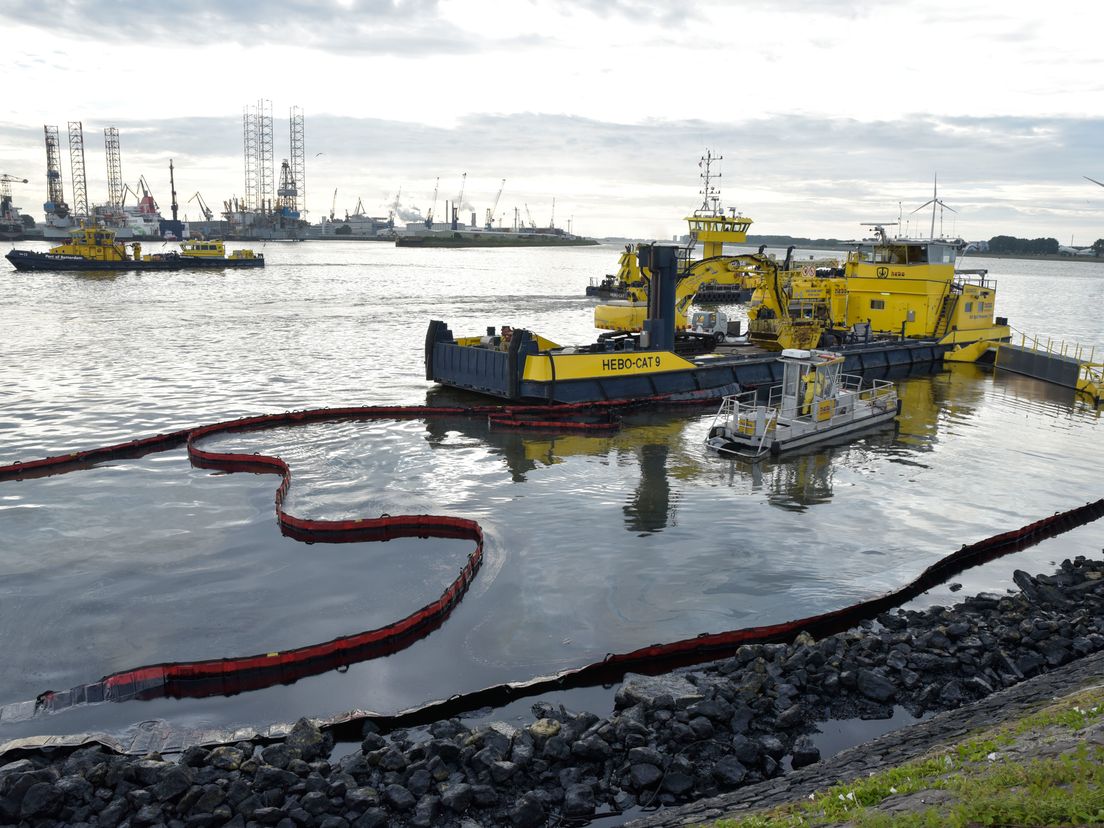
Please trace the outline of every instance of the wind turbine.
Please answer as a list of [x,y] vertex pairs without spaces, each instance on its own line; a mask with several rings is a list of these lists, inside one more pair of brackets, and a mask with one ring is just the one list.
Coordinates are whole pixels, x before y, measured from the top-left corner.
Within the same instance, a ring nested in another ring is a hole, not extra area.
[[[933,177],[933,198],[914,210],[913,214],[925,208],[929,205],[933,207],[930,237],[934,241],[934,232],[936,208],[938,206],[940,210],[940,215],[942,218],[942,209],[945,208],[950,211],[957,213],[957,211],[951,208],[938,198],[937,181],[937,172]],[[941,235],[942,233],[942,219],[941,221]]]

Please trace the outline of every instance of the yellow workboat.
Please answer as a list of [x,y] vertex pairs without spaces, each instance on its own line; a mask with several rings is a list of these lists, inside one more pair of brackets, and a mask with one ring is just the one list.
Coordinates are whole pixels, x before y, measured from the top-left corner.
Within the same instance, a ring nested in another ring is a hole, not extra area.
[[183,250],[163,253],[144,254],[140,243],[135,242],[128,245],[118,241],[112,230],[96,225],[85,225],[75,232],[71,239],[47,252],[11,250],[6,257],[16,269],[23,271],[96,270],[117,271],[140,270],[177,270],[197,268],[251,268],[264,266],[264,257],[248,249],[235,251],[228,255],[222,242],[185,242]]
[[768,272],[752,297],[748,313],[750,341],[763,348],[778,351],[789,348],[807,349],[872,338],[924,339],[957,346],[984,341],[1007,341],[1012,334],[1006,319],[994,316],[997,288],[984,270],[956,270],[957,244],[943,239],[890,238],[882,225],[874,225],[874,237],[863,241],[848,256],[842,277],[829,277],[789,272]]

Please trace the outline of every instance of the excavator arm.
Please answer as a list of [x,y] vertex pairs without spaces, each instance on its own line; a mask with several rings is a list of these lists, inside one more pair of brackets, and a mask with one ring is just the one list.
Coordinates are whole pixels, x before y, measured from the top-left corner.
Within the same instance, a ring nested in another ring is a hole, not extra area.
[[[771,259],[759,254],[746,254],[735,256],[721,256],[694,262],[677,284],[675,297],[676,325],[680,328],[686,328],[686,312],[700,288],[704,285],[713,282],[723,285],[743,284],[750,277],[761,279],[763,274],[777,267]],[[629,252],[622,254],[622,267],[618,275],[624,281],[622,274],[636,274],[633,282],[628,285],[627,301],[595,306],[595,326],[607,330],[640,330],[645,316],[649,275],[646,269],[627,271],[626,259],[636,259]]]

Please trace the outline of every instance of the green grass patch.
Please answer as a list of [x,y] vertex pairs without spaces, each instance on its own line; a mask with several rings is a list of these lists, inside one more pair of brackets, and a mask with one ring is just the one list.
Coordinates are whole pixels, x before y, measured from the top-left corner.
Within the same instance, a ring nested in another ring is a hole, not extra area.
[[[1068,736],[1104,717],[1104,687],[1076,693],[1039,711],[964,741],[943,752],[815,793],[810,799],[755,814],[716,821],[712,828],[785,828],[847,824],[862,828],[962,828],[979,825],[1023,825],[1056,826],[1104,822],[1104,746],[1082,742],[1073,750],[1057,756],[1019,761],[1006,754],[1026,735],[1051,741]],[[938,792],[943,804],[926,808],[919,804],[906,813],[892,814],[875,809],[889,799],[927,791]]]

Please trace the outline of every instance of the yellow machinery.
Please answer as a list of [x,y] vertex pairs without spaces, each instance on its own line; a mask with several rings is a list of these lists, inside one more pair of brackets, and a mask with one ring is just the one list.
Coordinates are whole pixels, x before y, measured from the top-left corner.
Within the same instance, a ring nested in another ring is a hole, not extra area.
[[[725,215],[714,208],[702,208],[686,218],[690,231],[690,243],[683,251],[679,282],[676,287],[676,330],[687,329],[686,311],[698,290],[707,285],[732,286],[753,289],[759,284],[763,269],[774,266],[771,260],[761,255],[728,256],[723,254],[724,243],[745,244],[752,219],[735,214]],[[596,328],[617,331],[639,331],[646,316],[648,273],[639,268],[635,251],[628,247],[621,257],[616,280],[626,287],[628,298],[597,306],[594,315]],[[697,243],[702,244],[702,259],[690,259],[691,253]]]
[[[686,311],[698,289],[709,284],[740,287],[751,290],[758,284],[762,265],[752,256],[724,256],[723,244],[745,244],[752,219],[738,214],[734,207],[726,212],[720,205],[718,190],[710,184],[716,177],[711,171],[711,163],[716,159],[708,152],[701,160],[704,199],[701,206],[686,218],[691,239],[681,255],[679,282],[676,287],[676,330],[685,330],[687,326]],[[639,268],[635,249],[629,247],[621,254],[619,269],[613,281],[627,290],[627,298],[595,307],[595,327],[617,331],[640,331],[646,315],[647,289],[650,274]],[[702,248],[701,259],[691,259],[694,247],[699,244]]]
[[865,241],[848,256],[843,277],[825,278],[792,273],[766,274],[749,307],[749,334],[752,342],[768,349],[809,348],[846,339],[892,335],[902,338],[934,339],[941,343],[958,345],[977,342],[1006,340],[1012,335],[1004,319],[994,319],[996,284],[982,271],[955,271],[956,246],[943,240],[889,239],[881,226],[875,226],[876,238]]

